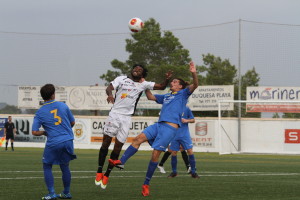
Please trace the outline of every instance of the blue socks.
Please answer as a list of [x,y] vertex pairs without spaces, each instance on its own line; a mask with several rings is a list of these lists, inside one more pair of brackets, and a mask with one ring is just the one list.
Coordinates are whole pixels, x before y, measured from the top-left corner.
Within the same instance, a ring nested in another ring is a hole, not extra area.
[[138,150],[139,149],[134,148],[131,144],[125,151],[120,160],[122,164],[125,164],[128,159],[135,154]]
[[45,182],[47,187],[50,194],[55,194],[54,185],[54,178],[52,172],[52,164],[49,164],[43,163],[44,175]]
[[69,168],[69,164],[62,164],[61,163],[60,168],[62,172],[62,179],[64,187],[64,191],[63,192],[64,194],[68,194],[70,192],[71,178],[71,173]]
[[191,172],[192,174],[196,172],[196,163],[194,154],[190,155],[189,156],[189,160],[191,167]]
[[[45,182],[47,187],[50,194],[55,194],[54,183],[54,179],[52,171],[52,164],[49,164],[43,163],[44,175]],[[62,173],[62,177],[64,188],[64,189],[63,193],[68,194],[70,191],[71,177],[71,173],[69,168],[69,164],[61,164],[60,166]]]
[[149,185],[151,179],[157,167],[158,163],[159,162],[154,162],[150,161],[148,167],[147,173],[146,174],[146,178],[144,182],[145,185]]
[[173,156],[172,154],[171,160],[172,172],[177,173],[177,156]]

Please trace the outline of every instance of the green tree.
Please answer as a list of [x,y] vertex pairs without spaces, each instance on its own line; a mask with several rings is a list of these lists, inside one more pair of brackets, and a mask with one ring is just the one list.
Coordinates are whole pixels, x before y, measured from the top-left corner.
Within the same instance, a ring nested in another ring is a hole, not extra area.
[[164,81],[164,75],[168,70],[172,70],[175,77],[179,76],[183,79],[186,80],[190,78],[190,74],[187,66],[191,59],[189,57],[189,51],[182,46],[178,38],[175,37],[170,31],[166,31],[163,33],[161,33],[160,26],[152,17],[147,21],[145,21],[145,26],[139,33],[131,33],[132,39],[126,39],[126,50],[129,54],[129,58],[124,62],[114,59],[111,63],[112,67],[118,71],[114,71],[108,70],[106,74],[101,75],[100,78],[106,81],[106,85],[115,78],[120,75],[126,75],[130,73],[131,67],[135,64],[140,64],[145,65],[149,72],[147,79],[158,83]]
[[219,57],[215,57],[215,56],[211,54],[206,54],[208,55],[202,55],[204,64],[198,68],[201,72],[206,72],[206,76],[204,78],[203,76],[204,85],[232,85],[236,76],[237,70],[234,65],[231,65],[228,59],[223,60]]
[[[234,93],[234,99],[238,101],[238,87],[239,87],[236,67],[230,63],[229,59],[224,60],[221,58],[208,53],[207,55],[202,55],[204,65],[198,66],[198,70],[205,73],[205,76],[200,76],[200,83],[206,85],[234,85],[235,90]],[[246,100],[246,88],[249,86],[257,86],[260,79],[258,74],[253,66],[253,68],[247,71],[241,78],[241,100]],[[216,111],[205,111],[197,113],[201,116],[209,116],[214,117],[218,115]],[[245,113],[245,106],[243,106],[242,111],[242,117],[256,117],[260,116],[260,113]],[[228,112],[228,115],[233,116],[237,116],[238,109],[236,104],[235,110],[232,112]]]
[[5,107],[0,110],[0,114],[20,114],[21,112],[21,110],[17,108],[17,106],[10,105],[6,105]]

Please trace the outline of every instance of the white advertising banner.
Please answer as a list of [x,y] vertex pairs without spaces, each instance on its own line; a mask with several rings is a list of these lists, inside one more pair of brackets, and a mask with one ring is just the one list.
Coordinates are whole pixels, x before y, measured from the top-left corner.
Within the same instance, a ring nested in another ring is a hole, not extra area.
[[[234,100],[234,86],[232,85],[224,85],[220,86],[199,86],[190,97],[189,100],[188,106],[190,107],[192,111],[214,111],[218,110],[218,101],[221,100]],[[228,103],[228,104],[223,103],[225,104],[220,105],[222,106],[222,110],[233,110],[233,104]]]
[[[106,100],[107,96],[105,91],[107,87],[103,86],[74,86],[70,87],[62,86],[56,86],[56,92],[55,99],[58,101],[64,102],[68,105],[70,109],[75,110],[110,110],[112,104],[108,104]],[[18,95],[18,108],[34,109],[38,109],[42,104],[43,100],[40,94],[40,90],[41,86],[19,86]]]
[[[74,86],[70,87],[62,86],[56,86],[56,100],[64,102],[68,105],[70,109],[75,110],[110,110],[112,105],[107,103],[106,86]],[[226,85],[224,86],[202,86],[198,87],[190,97],[188,105],[194,111],[209,111],[218,110],[218,100],[233,100],[234,96],[234,87]],[[43,101],[40,95],[40,86],[19,86],[18,95],[18,108],[34,109],[38,109],[42,105]],[[153,101],[149,101],[143,93],[136,108],[143,109],[161,109],[161,105]],[[222,110],[233,110],[233,104],[222,104]],[[164,94],[169,92],[169,88],[163,91],[155,90],[152,91],[153,94]]]
[[246,108],[247,112],[276,112],[295,113],[299,113],[300,111],[300,104],[298,103],[293,103],[293,101],[299,101],[300,99],[300,88],[298,87],[247,87],[247,100],[251,100],[253,101],[257,100],[270,101],[289,101],[292,103],[281,102],[283,103],[274,103],[270,104],[260,103],[247,103]]
[[[36,136],[32,135],[32,129],[33,117],[35,116],[25,116],[19,117],[17,116],[13,116],[13,121],[15,125],[16,129],[16,133],[15,140],[17,142],[34,142],[43,143],[47,140],[45,136]],[[75,124],[73,128],[74,138],[74,143],[85,144],[89,143],[90,133],[90,119],[83,119],[79,118],[79,119],[76,118]]]
[[[133,138],[140,134],[144,129],[153,124],[157,121],[158,118],[156,117],[132,117],[132,121],[131,126],[129,130],[129,134],[126,143],[131,143]],[[91,134],[92,132],[91,139],[91,143],[98,143],[103,141],[103,126],[104,128],[106,118],[93,118],[91,122]]]

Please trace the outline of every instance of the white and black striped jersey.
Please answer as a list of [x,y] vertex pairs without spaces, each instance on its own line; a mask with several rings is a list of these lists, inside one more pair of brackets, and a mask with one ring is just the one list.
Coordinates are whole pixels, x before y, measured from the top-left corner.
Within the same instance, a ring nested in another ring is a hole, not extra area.
[[111,83],[114,88],[116,91],[115,98],[115,102],[111,109],[111,111],[117,113],[127,115],[133,115],[140,97],[142,94],[146,89],[151,89],[151,91],[154,87],[154,82],[143,81],[142,83],[138,82],[135,82],[126,76],[120,76],[116,78],[115,78]]

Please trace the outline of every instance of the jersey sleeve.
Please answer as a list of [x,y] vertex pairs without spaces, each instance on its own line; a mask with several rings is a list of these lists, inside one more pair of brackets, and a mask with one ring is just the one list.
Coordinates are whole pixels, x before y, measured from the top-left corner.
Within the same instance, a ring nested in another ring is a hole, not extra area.
[[187,108],[187,118],[190,119],[194,119],[194,116],[190,108]]
[[156,94],[154,95],[156,98],[156,102],[159,104],[163,104],[163,102],[165,95]]
[[39,131],[40,126],[41,128],[42,123],[38,115],[38,113],[36,113],[36,115],[34,117],[32,127],[32,131]]
[[148,89],[153,90],[155,83],[156,82],[146,82],[146,89]]
[[111,83],[115,90],[118,86],[119,86],[121,81],[125,78],[127,77],[125,76],[120,76],[116,78],[111,82]]
[[70,109],[69,108],[68,106],[67,108],[67,112],[69,120],[71,123],[76,121],[75,120],[75,119]]

